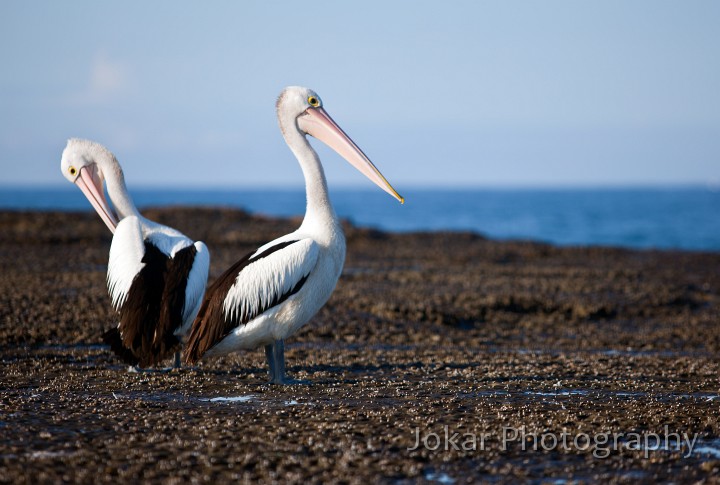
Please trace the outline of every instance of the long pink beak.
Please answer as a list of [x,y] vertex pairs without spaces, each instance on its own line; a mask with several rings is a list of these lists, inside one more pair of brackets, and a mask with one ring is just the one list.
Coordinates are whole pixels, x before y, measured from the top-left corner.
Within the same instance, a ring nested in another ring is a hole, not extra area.
[[298,125],[305,132],[325,143],[377,185],[402,203],[404,203],[404,198],[400,196],[370,160],[339,126],[333,120],[321,106],[317,108],[309,108],[304,115],[298,118]]
[[100,216],[112,233],[114,233],[118,222],[115,216],[109,206],[104,195],[102,183],[92,168],[84,167],[80,169],[79,175],[74,182],[81,190]]

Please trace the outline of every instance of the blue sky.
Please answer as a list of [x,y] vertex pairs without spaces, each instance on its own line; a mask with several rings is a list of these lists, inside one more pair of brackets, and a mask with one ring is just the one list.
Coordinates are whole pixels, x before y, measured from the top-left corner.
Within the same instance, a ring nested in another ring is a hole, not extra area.
[[[273,104],[282,87],[291,84],[310,86],[321,95],[328,111],[400,191],[409,186],[530,186],[720,184],[720,1],[581,1],[453,1],[272,2],[86,1],[5,1],[0,4],[0,184],[64,184],[59,171],[60,154],[68,137],[86,137],[105,144],[120,158],[130,186],[301,186],[302,176],[277,127]],[[373,186],[331,151],[317,144],[331,185]]]

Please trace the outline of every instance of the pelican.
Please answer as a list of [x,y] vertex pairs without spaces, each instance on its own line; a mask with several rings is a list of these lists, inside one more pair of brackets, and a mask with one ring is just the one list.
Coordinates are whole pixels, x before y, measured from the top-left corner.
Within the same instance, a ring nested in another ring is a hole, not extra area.
[[[104,333],[103,339],[125,363],[142,367],[155,365],[175,353],[175,367],[179,366],[182,340],[199,310],[208,277],[209,253],[204,243],[193,241],[175,229],[148,220],[139,213],[127,191],[122,168],[113,154],[104,146],[88,140],[70,139],[62,154],[61,169],[65,178],[79,187],[113,234],[108,263],[107,284],[113,307],[119,312],[120,320],[117,327]],[[114,211],[109,206],[104,194],[104,183]]]
[[285,377],[284,341],[310,320],[329,298],[335,287],[343,267],[346,249],[343,231],[329,199],[325,175],[318,156],[305,136],[310,135],[325,143],[381,188],[403,203],[404,199],[400,196],[368,158],[332,119],[324,109],[321,99],[313,90],[301,87],[287,87],[279,96],[276,107],[279,125],[285,141],[299,162],[305,179],[307,205],[303,222],[296,231],[269,242],[236,262],[209,287],[200,310],[190,331],[184,355],[186,364],[194,364],[202,358],[224,355],[239,350],[264,346],[271,384],[290,384],[296,382]]

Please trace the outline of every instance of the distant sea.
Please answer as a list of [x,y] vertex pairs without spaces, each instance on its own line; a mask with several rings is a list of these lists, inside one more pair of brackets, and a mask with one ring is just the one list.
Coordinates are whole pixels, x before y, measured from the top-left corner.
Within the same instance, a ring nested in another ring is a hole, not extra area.
[[[368,189],[331,189],[331,198],[338,214],[357,225],[398,232],[447,230],[474,231],[495,239],[514,239],[542,241],[560,245],[608,245],[635,248],[651,248],[720,251],[720,190],[701,187],[665,188],[572,189],[421,189],[401,191],[407,200],[403,206],[384,192],[372,187]],[[303,189],[158,189],[142,188],[130,191],[139,208],[166,206],[219,206],[243,208],[249,212],[275,216],[302,215],[305,205]],[[30,188],[0,187],[0,210],[34,210],[88,211],[92,208],[79,190],[69,185],[62,188]]]

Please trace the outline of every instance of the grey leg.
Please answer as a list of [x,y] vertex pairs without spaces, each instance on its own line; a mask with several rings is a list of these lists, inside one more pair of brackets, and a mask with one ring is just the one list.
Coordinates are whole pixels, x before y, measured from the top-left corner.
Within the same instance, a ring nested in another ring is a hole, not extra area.
[[180,369],[181,367],[181,353],[180,351],[176,351],[174,355],[174,360],[173,369]]
[[269,368],[270,383],[273,383],[275,380],[276,371],[275,370],[275,363],[273,357],[273,344],[265,345],[265,353]]
[[265,346],[265,350],[266,356],[270,370],[270,384],[288,385],[295,384],[309,384],[309,382],[285,378],[284,340],[280,339],[281,340],[275,340],[272,344]]
[[272,355],[274,363],[275,375],[273,381],[276,384],[283,384],[287,383],[285,377],[285,370],[284,347],[284,340],[276,340],[273,345],[273,355]]

